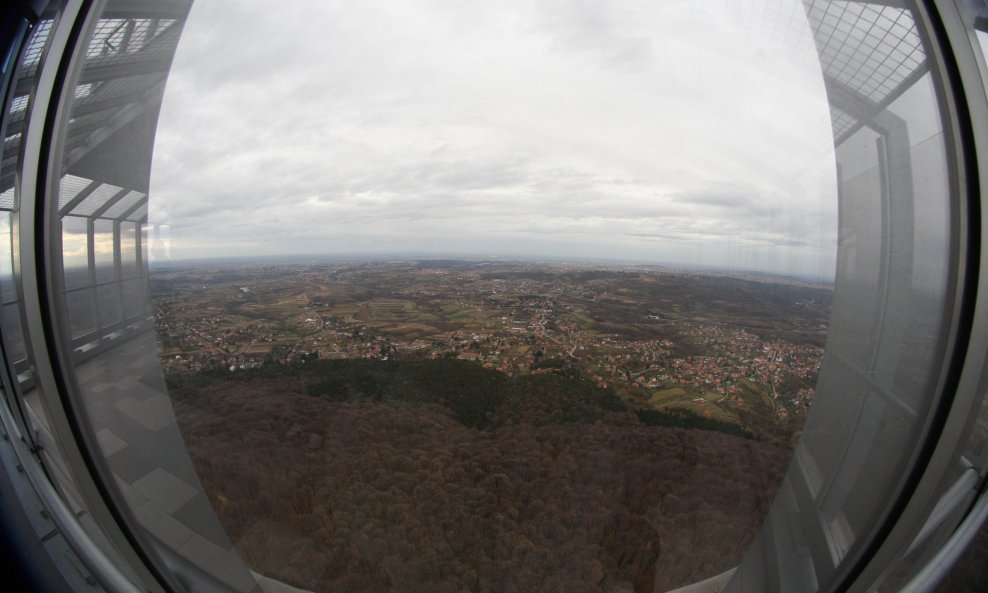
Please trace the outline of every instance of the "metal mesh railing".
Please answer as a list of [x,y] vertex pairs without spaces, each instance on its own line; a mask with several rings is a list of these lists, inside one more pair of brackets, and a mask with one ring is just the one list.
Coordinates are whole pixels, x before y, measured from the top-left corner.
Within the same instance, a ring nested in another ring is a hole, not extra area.
[[917,71],[925,66],[925,54],[911,14],[902,8],[855,2],[826,2],[822,0],[807,0],[807,16],[812,26],[825,76],[860,94],[876,104],[880,104],[890,97]]

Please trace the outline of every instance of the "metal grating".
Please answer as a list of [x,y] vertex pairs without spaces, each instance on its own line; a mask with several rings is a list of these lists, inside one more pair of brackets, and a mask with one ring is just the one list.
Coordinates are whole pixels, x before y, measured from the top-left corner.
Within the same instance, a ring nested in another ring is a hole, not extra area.
[[855,118],[831,104],[830,109],[831,120],[833,129],[833,135],[836,140],[840,139],[852,129],[856,126],[858,122]]
[[88,196],[68,214],[79,216],[90,216],[94,213],[123,188],[109,184],[102,184]]
[[106,211],[101,217],[105,219],[118,219],[130,209],[146,197],[146,194],[136,191],[131,191]]
[[10,124],[23,122],[26,118],[27,111],[26,109],[22,109],[17,111],[12,112],[8,119],[8,127]]
[[12,114],[17,112],[26,110],[29,99],[28,95],[24,95],[14,98],[11,102],[10,108],[9,112]]
[[16,166],[19,153],[20,142],[22,137],[20,133],[16,133],[6,138],[3,143],[2,148],[2,161],[0,161],[0,175],[7,176],[13,172]]
[[103,19],[98,22],[86,52],[87,59],[118,52],[122,44],[122,36],[124,29],[128,21],[125,19]]
[[79,99],[73,106],[74,108],[122,96],[140,93],[150,88],[155,84],[165,79],[166,72],[153,73],[110,79],[100,85],[98,91],[88,96]]
[[13,187],[11,187],[1,193],[0,194],[0,210],[10,211],[14,209],[14,204],[15,192]]
[[93,95],[93,89],[94,85],[91,83],[84,83],[76,86],[74,90],[74,95],[75,99],[79,99],[87,97]]
[[5,153],[5,155],[2,161],[2,171],[3,175],[7,176],[7,173],[12,172],[16,164],[17,160],[17,154],[16,150],[9,153]]
[[86,65],[106,65],[132,61],[140,56],[140,60],[162,58],[170,58],[174,53],[179,37],[179,28],[167,26],[176,21],[170,19],[164,27],[159,27],[151,36],[150,19],[105,19],[100,21],[87,49],[86,58]]
[[[684,11],[686,17],[696,25],[706,28],[712,36],[719,36],[721,31],[729,35],[741,33],[753,40],[759,52],[767,55],[782,54],[798,56],[813,61],[817,54],[812,30],[807,25],[805,8],[801,2],[774,0],[708,0],[703,2],[655,3],[661,7],[668,6],[680,19],[679,12]],[[807,136],[827,132],[826,122],[794,110],[784,115],[780,114],[771,122],[772,129],[792,137]],[[679,83],[688,86],[710,79],[713,74],[712,61],[696,59],[689,54],[673,59],[674,75]],[[718,69],[716,75],[721,81],[724,88],[731,88],[732,92],[757,94],[765,91],[741,70],[726,73]],[[789,85],[778,85],[771,90],[779,100],[795,104],[806,99],[801,90]]]
[[126,50],[129,54],[140,50],[153,38],[157,29],[153,20],[149,19],[136,19],[134,23],[130,36],[130,42]]
[[161,19],[158,21],[158,25],[154,33],[154,37],[158,35],[177,21],[177,19]]
[[73,175],[66,175],[61,178],[59,188],[59,197],[58,204],[60,210],[81,192],[86,187],[93,181]]
[[70,122],[69,133],[72,134],[73,130],[87,126],[98,124],[108,119],[116,111],[106,112],[115,108],[111,106],[102,110],[72,118]]
[[112,118],[125,103],[149,104],[154,101],[156,89],[160,98],[161,85],[167,74],[163,58],[170,59],[176,47],[180,30],[175,19],[118,19],[100,19],[88,45],[82,77],[86,82],[76,87],[72,118],[70,122],[67,149],[69,154],[90,139],[97,129],[104,128],[111,133],[119,124],[113,124]]
[[146,199],[143,204],[133,213],[127,218],[127,220],[139,222],[146,220],[148,212],[148,203]]
[[783,48],[794,49],[813,43],[804,26],[799,25],[805,21],[805,12],[797,2],[764,2],[757,0],[723,0],[719,2],[694,2],[689,5],[690,9],[706,22],[714,18],[722,18],[728,20],[732,27]]
[[117,55],[141,51],[162,31],[175,21],[171,18],[158,21],[154,19],[101,19],[98,24],[86,52],[87,59],[111,55]]
[[32,68],[37,66],[40,61],[41,55],[46,44],[53,25],[53,21],[49,19],[38,22],[23,56],[22,63],[25,68]]
[[925,54],[911,13],[902,8],[857,2],[816,0],[805,0],[806,12],[811,25],[825,76],[864,96],[877,104],[886,100],[917,71],[925,68]]
[[20,132],[19,132],[6,137],[3,144],[3,155],[8,155],[4,157],[9,159],[9,156],[16,156],[22,136]]

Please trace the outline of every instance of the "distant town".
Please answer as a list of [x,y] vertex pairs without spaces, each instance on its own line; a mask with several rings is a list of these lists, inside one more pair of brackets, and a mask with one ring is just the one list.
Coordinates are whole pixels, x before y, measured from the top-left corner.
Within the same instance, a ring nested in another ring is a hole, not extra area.
[[675,409],[777,435],[789,434],[798,429],[814,394],[829,317],[830,288],[799,281],[757,280],[640,266],[597,266],[444,260],[221,266],[175,266],[157,269],[152,276],[155,314],[163,366],[169,374],[209,371],[243,372],[269,365],[303,364],[312,360],[389,360],[457,358],[512,376],[553,373],[579,377],[614,392],[634,408]]

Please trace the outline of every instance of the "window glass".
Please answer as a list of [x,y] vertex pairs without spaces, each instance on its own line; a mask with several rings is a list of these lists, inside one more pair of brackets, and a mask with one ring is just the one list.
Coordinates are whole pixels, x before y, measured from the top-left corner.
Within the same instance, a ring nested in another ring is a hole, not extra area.
[[91,287],[67,292],[66,297],[73,340],[89,335],[97,330],[98,324],[95,295]]
[[852,180],[870,172],[873,176],[879,169],[879,152],[875,149],[881,135],[868,127],[861,127],[840,144],[839,149],[841,156],[840,163],[842,180]]
[[138,274],[138,258],[137,251],[138,245],[137,228],[137,224],[129,221],[119,222],[121,274],[123,278],[132,278]]
[[12,214],[9,212],[0,212],[0,299],[4,303],[9,303],[17,299],[13,275],[13,255],[12,250],[13,240],[11,228],[12,224]]
[[98,219],[93,221],[93,252],[95,264],[95,278],[97,283],[102,283],[114,280],[116,276],[115,264],[115,254],[114,225],[113,221]]
[[88,219],[79,217],[68,216],[61,219],[63,264],[65,287],[69,290],[84,286],[92,285],[89,266],[88,227]]
[[153,233],[153,229],[147,224],[142,224],[140,227],[140,249],[139,253],[141,266],[140,267],[140,273],[147,274],[147,265],[149,257],[149,234]]
[[[830,319],[838,220],[832,125],[813,37],[801,2],[609,4],[590,7],[519,2],[452,8],[425,2],[399,8],[382,3],[355,8],[331,3],[276,44],[288,59],[265,73],[247,41],[265,34],[245,23],[290,26],[250,3],[197,5],[180,46],[162,110],[149,212],[155,323],[176,418],[209,501],[249,568],[305,589],[668,590],[714,576],[725,582],[763,521],[811,408]],[[272,131],[261,143],[238,123],[262,115]],[[873,134],[861,169],[878,168]]]
[[147,308],[147,302],[146,282],[142,279],[124,281],[122,284],[124,313],[127,319],[130,319],[145,312]]
[[[98,326],[96,298],[91,288],[90,252],[85,219],[77,217],[42,221],[31,218],[34,208],[20,210],[20,203],[42,204],[47,197],[54,217],[68,207],[88,209],[82,202],[99,183],[92,183],[92,165],[55,154],[36,153],[39,144],[26,141],[50,133],[61,138],[66,130],[43,130],[33,127],[54,104],[60,89],[49,85],[58,77],[50,76],[67,57],[61,44],[75,23],[62,18],[62,0],[34,4],[34,11],[43,8],[40,18],[32,20],[26,45],[9,55],[20,61],[4,64],[4,74],[13,74],[4,87],[10,107],[3,121],[2,165],[0,172],[0,291],[4,304],[0,324],[10,382],[4,381],[4,395],[10,403],[15,426],[4,426],[5,435],[17,433],[35,457],[23,465],[40,463],[42,467],[24,468],[24,475],[40,469],[36,476],[48,476],[57,493],[91,539],[84,544],[90,553],[103,554],[131,582],[138,582],[129,565],[121,557],[114,537],[121,537],[114,522],[101,523],[97,518],[107,503],[83,464],[73,464],[65,454],[77,447],[67,423],[58,423],[64,397],[72,390],[47,390],[53,384],[47,353],[55,351],[63,352],[65,361],[75,361],[89,351]],[[95,582],[53,523],[57,508],[40,515],[32,502],[32,523],[48,546],[63,550],[51,562],[77,574],[77,583]],[[77,133],[72,134],[70,150],[93,141],[93,136],[115,131],[111,127],[95,125],[94,119],[69,118]],[[40,185],[29,173],[72,160],[74,169],[48,185],[49,196],[36,196],[34,189]],[[27,229],[54,229],[55,236],[44,235],[52,243],[40,253],[33,253],[36,246],[17,243],[23,234],[10,231],[19,228],[23,233]],[[5,18],[17,12],[4,11],[5,33],[15,33],[22,18],[26,21],[32,10],[26,8],[19,18]],[[27,329],[47,324],[65,330],[66,335],[28,336]],[[15,293],[9,280],[11,269],[21,275]],[[51,274],[59,274],[64,282],[50,282]],[[64,376],[65,384],[72,384],[74,377]],[[40,360],[32,355],[44,351]],[[50,145],[64,145],[55,139]],[[37,271],[38,277],[24,276]],[[67,294],[58,289],[70,288]]]
[[16,304],[11,305],[5,305],[3,308],[3,324],[6,353],[8,360],[17,363],[25,360],[27,356],[20,316],[20,307]]
[[[166,75],[191,2],[180,0],[144,7],[129,2],[112,0],[101,5],[108,12],[85,21],[93,27],[82,30],[76,70],[67,74],[65,82],[76,90],[61,108],[67,112],[55,144],[66,149],[63,155],[51,155],[52,162],[62,164],[59,210],[50,212],[62,226],[63,249],[48,263],[64,268],[68,291],[50,296],[67,316],[71,333],[56,344],[73,364],[73,372],[66,380],[66,393],[93,432],[85,440],[92,454],[105,458],[91,475],[82,468],[83,487],[67,489],[71,497],[97,505],[112,504],[131,530],[125,541],[119,532],[104,538],[126,549],[136,541],[144,557],[155,559],[169,590],[221,588],[245,593],[258,591],[258,584],[247,570],[213,512],[184,447],[168,398],[148,318],[146,261],[138,252],[137,225],[145,219],[152,142]],[[53,467],[70,472],[77,471],[54,451],[49,454]],[[87,488],[85,480],[101,480],[102,488]],[[170,568],[183,565],[181,583]],[[78,442],[72,435],[57,434],[71,444]],[[111,561],[119,561],[110,550]]]
[[[832,588],[846,567],[858,562],[905,485],[910,461],[923,442],[929,411],[936,406],[944,354],[944,337],[951,319],[954,295],[948,274],[957,264],[949,239],[956,231],[956,206],[951,195],[940,109],[932,89],[933,77],[924,64],[925,54],[911,11],[901,7],[810,0],[806,3],[820,54],[832,112],[843,114],[834,120],[840,208],[837,271],[831,325],[815,403],[808,416],[796,455],[764,529],[773,536],[752,547],[729,591],[756,591],[759,581],[745,576],[759,573],[768,561],[782,567],[812,561],[813,573],[779,574],[785,591],[809,591]],[[866,39],[877,34],[881,42]]]
[[120,284],[111,284],[97,287],[97,295],[99,306],[100,325],[104,328],[106,328],[122,321],[122,307],[120,289]]
[[988,565],[985,561],[988,556],[988,525],[985,525],[979,532],[963,555],[957,561],[935,590],[935,593],[977,593],[988,580]]

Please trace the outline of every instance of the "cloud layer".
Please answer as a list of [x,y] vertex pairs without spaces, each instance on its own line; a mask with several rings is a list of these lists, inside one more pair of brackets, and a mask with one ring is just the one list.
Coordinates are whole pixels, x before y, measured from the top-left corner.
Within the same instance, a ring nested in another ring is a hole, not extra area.
[[709,2],[376,2],[297,2],[279,13],[264,2],[197,2],[187,25],[166,91],[155,152],[150,223],[169,226],[172,257],[305,253],[360,253],[595,257],[831,276],[836,236],[836,190],[829,117],[819,68],[801,5],[795,1]]

